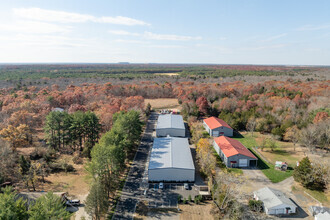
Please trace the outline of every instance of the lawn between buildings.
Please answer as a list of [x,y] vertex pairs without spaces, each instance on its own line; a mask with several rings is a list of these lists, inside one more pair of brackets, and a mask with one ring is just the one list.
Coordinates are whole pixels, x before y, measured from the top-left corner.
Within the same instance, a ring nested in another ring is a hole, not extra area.
[[261,158],[259,154],[253,149],[254,147],[258,146],[258,145],[254,137],[253,137],[249,134],[244,135],[246,136],[241,136],[243,135],[233,137],[233,139],[235,139],[239,141],[253,153],[258,159],[257,166],[271,182],[276,183],[280,182],[291,176],[292,176],[293,172],[292,168],[285,171],[276,170],[274,164],[269,163]]

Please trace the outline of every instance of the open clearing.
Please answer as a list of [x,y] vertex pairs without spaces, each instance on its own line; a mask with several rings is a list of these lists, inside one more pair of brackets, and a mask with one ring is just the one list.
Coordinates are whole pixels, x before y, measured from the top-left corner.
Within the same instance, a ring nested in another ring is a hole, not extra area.
[[157,220],[155,219],[174,220],[187,220],[185,219],[194,220],[202,220],[206,219],[211,220],[215,218],[210,214],[210,212],[212,208],[212,202],[208,201],[197,205],[193,203],[187,204],[182,205],[184,204],[179,205],[180,212],[175,209],[168,209],[164,208],[152,209],[149,210],[147,216],[143,216],[136,214],[135,215],[134,219],[139,220],[137,219]]
[[177,76],[180,74],[176,73],[155,73],[154,75],[168,76]]
[[70,156],[64,155],[66,156],[62,156],[60,160],[63,160],[70,164],[75,168],[75,172],[67,172],[69,173],[61,172],[52,174],[47,177],[45,177],[46,183],[42,185],[40,185],[40,189],[44,190],[45,191],[64,192],[68,192],[70,197],[78,197],[82,195],[88,194],[89,188],[88,182],[86,176],[87,178],[87,173],[85,169],[83,164],[74,164],[72,161],[72,156]]
[[181,109],[181,107],[178,101],[178,99],[174,98],[160,98],[158,99],[146,99],[144,100],[145,104],[145,107],[149,102],[152,107],[152,109]]
[[187,219],[191,220],[214,219],[210,212],[212,208],[212,203],[210,202],[206,202],[198,205],[192,204],[183,205],[179,205],[179,207],[181,210],[180,214],[180,218],[181,220],[185,220]]

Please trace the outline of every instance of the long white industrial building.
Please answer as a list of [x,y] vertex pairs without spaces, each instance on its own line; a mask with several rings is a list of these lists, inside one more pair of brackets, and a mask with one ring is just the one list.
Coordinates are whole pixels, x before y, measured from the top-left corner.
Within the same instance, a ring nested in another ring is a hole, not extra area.
[[151,182],[195,182],[195,169],[189,145],[187,138],[166,137],[164,138],[155,138],[154,141],[150,157],[148,171],[148,180]]
[[158,118],[156,130],[156,136],[159,137],[164,137],[168,136],[177,137],[185,137],[185,128],[182,116],[180,115],[170,114],[167,114],[163,115],[159,115]]

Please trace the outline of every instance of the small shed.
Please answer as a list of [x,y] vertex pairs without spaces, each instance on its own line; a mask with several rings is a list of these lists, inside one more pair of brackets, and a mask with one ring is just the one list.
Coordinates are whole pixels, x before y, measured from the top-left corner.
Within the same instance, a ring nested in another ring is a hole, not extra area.
[[210,135],[215,137],[222,136],[232,137],[233,135],[233,130],[226,122],[221,119],[214,117],[210,117],[208,118],[203,120],[203,125],[204,127]]
[[272,188],[266,187],[261,189],[254,192],[254,199],[259,200],[263,202],[263,207],[265,211],[266,214],[271,215],[286,215],[296,213],[297,209],[297,207],[293,202],[293,201],[286,197],[283,192],[280,191]]
[[162,115],[159,115],[158,118],[156,130],[156,136],[159,137],[164,137],[168,136],[175,137],[185,137],[185,127],[183,119],[181,115],[171,114],[166,114]]

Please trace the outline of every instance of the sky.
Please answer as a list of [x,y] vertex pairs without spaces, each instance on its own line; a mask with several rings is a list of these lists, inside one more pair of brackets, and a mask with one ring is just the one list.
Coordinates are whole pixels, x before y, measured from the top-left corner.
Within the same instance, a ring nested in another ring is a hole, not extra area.
[[222,64],[262,64],[309,65],[330,65],[330,0],[181,0],[44,0],[1,0],[0,15],[0,63],[113,63],[120,62],[143,63],[199,63]]

